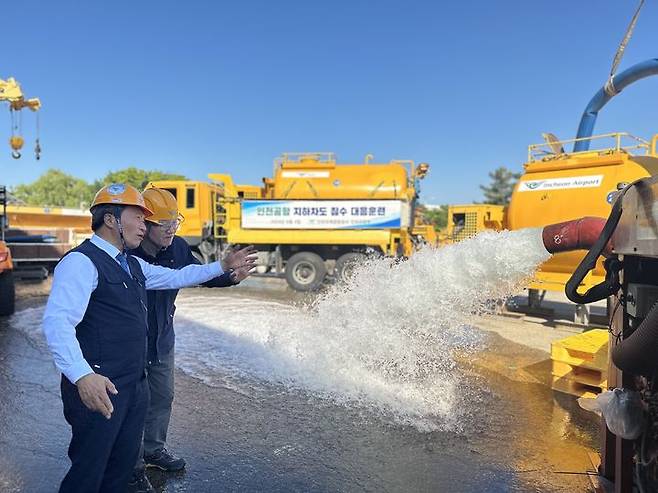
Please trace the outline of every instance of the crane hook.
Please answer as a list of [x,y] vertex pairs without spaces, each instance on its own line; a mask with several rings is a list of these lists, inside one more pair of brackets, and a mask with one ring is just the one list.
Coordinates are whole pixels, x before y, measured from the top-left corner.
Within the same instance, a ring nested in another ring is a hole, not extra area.
[[10,138],[10,145],[12,149],[12,157],[15,159],[19,159],[21,156],[20,150],[23,146],[24,143],[24,139],[20,136],[15,136],[15,135]]

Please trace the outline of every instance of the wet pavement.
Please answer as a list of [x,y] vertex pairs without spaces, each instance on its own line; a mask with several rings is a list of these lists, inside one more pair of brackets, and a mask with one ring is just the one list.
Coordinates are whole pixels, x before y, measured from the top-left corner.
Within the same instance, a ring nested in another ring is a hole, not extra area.
[[[586,453],[597,448],[597,424],[594,417],[578,408],[573,397],[553,393],[547,385],[550,370],[546,351],[510,341],[493,332],[488,335],[487,350],[462,362],[468,388],[479,390],[470,404],[463,432],[422,432],[412,427],[395,424],[364,408],[342,406],[310,394],[269,384],[251,386],[249,393],[233,386],[211,385],[177,369],[176,396],[169,439],[170,448],[188,460],[187,472],[171,475],[149,470],[151,480],[159,492],[272,491],[354,491],[427,492],[590,491],[587,472],[593,470]],[[42,312],[46,287],[23,287],[16,316],[0,324],[0,492],[54,492],[66,471],[69,430],[63,418],[59,393],[59,378],[41,335],[23,322]],[[254,281],[230,290],[205,290],[204,296],[238,296],[260,301],[298,301],[302,298],[275,283]],[[488,323],[537,331],[520,321],[497,319]],[[184,290],[181,298],[194,297],[199,290]]]

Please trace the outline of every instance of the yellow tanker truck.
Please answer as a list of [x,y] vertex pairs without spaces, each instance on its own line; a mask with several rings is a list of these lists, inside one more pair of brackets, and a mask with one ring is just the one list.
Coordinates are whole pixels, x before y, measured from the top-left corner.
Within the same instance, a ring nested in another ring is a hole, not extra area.
[[381,164],[370,163],[370,154],[362,164],[338,164],[333,153],[286,153],[274,161],[273,178],[263,178],[263,186],[237,185],[229,174],[209,174],[210,183],[189,181],[155,181],[152,185],[169,190],[177,197],[180,210],[185,217],[179,232],[192,246],[197,256],[205,262],[217,258],[226,246],[232,244],[254,244],[259,250],[258,273],[284,276],[293,289],[304,291],[316,290],[330,273],[338,280],[348,276],[352,266],[370,251],[389,256],[409,256],[420,243],[437,243],[433,226],[420,223],[415,211],[420,181],[430,169],[426,162],[416,165],[411,161],[393,161]]

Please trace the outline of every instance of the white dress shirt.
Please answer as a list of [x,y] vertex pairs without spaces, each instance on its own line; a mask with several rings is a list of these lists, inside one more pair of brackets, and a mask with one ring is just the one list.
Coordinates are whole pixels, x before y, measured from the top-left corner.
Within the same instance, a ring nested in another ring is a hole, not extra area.
[[[84,317],[92,293],[98,285],[98,272],[91,259],[81,252],[74,252],[65,256],[55,268],[52,286],[43,318],[43,331],[57,367],[73,384],[82,377],[93,372],[89,364],[84,358],[76,336],[76,327]],[[145,277],[145,286],[147,290],[174,289],[200,284],[221,275],[223,271],[219,262],[203,265],[190,265],[178,270],[150,264],[139,257],[133,257],[138,261]],[[121,252],[115,246],[94,234],[90,241],[118,263],[116,256]]]

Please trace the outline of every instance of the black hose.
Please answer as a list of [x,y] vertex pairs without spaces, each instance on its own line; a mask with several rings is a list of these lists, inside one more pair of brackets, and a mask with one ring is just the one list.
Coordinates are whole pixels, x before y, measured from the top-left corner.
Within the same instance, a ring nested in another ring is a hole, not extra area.
[[578,293],[578,288],[583,282],[588,273],[595,267],[598,259],[605,249],[616,228],[622,213],[622,198],[620,195],[615,202],[600,236],[582,260],[565,285],[565,293],[569,300],[578,304],[585,304],[590,303],[604,299],[612,295],[618,287],[605,281],[588,289],[584,294]]
[[624,195],[633,187],[638,185],[647,178],[642,178],[626,186],[623,190],[619,192],[612,206],[612,209],[600,236],[582,260],[567,282],[565,288],[565,293],[568,299],[573,302],[579,304],[587,304],[604,299],[616,293],[619,287],[612,277],[607,276],[605,281],[588,289],[584,294],[578,293],[578,288],[583,282],[588,273],[595,267],[599,257],[604,251],[618,224],[623,212],[622,205]]
[[624,339],[612,349],[612,359],[616,367],[626,372],[651,378],[655,375],[658,368],[658,302],[656,302],[638,328],[628,337]]

